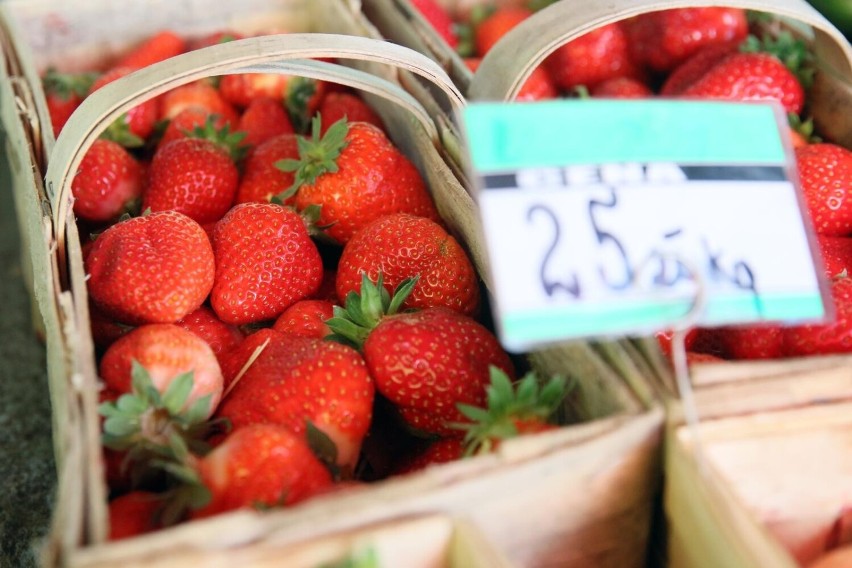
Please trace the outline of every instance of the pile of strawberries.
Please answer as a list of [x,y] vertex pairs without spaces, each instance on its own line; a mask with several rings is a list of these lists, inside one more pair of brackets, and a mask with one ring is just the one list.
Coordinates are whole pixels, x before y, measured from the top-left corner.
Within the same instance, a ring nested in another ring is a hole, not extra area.
[[[555,428],[549,421],[564,397],[565,381],[558,376],[544,382],[531,373],[516,382],[516,365],[485,324],[480,280],[463,246],[445,229],[422,175],[385,134],[380,117],[353,91],[325,82],[284,75],[242,74],[198,80],[141,103],[122,116],[89,148],[72,183],[73,207],[82,236],[91,323],[102,383],[103,444],[110,500],[111,538],[116,539],[242,507],[285,507],[319,494],[489,450],[504,437]],[[191,41],[163,30],[102,72],[69,76],[50,70],[43,80],[56,133],[88,93],[139,68],[197,48],[240,37],[227,31]]]
[[[814,135],[807,92],[814,72],[806,46],[785,32],[772,33],[773,17],[724,6],[660,10],[604,26],[560,46],[531,75],[516,98],[527,102],[558,97],[648,98],[653,97],[778,101],[788,114],[800,181],[808,213],[815,231],[836,310],[836,321],[823,325],[771,325],[718,329],[695,329],[688,335],[686,348],[691,361],[711,362],[727,359],[769,359],[820,354],[852,352],[852,281],[847,277],[852,262],[852,151]],[[466,60],[473,71],[490,48],[514,27],[553,0],[531,0],[529,7],[483,3],[455,21],[435,0],[413,0],[424,16]],[[671,333],[663,332],[658,335],[664,351],[670,350]]]

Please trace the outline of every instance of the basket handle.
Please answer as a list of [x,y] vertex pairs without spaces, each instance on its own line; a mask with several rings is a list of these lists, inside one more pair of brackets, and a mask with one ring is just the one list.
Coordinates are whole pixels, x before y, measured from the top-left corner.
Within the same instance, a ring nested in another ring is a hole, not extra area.
[[486,54],[472,80],[468,94],[470,100],[513,100],[531,73],[547,56],[563,44],[601,26],[652,11],[675,8],[715,6],[727,6],[771,13],[809,25],[813,28],[815,50],[818,58],[852,83],[852,47],[840,31],[805,0],[708,0],[612,0],[606,3],[595,0],[572,0],[556,2],[537,12],[512,29]]
[[114,120],[139,103],[182,85],[208,76],[253,72],[290,74],[337,82],[370,92],[396,103],[409,110],[416,121],[437,145],[439,137],[435,124],[423,106],[398,84],[370,73],[341,65],[312,60],[316,58],[334,58],[377,62],[416,73],[440,88],[454,107],[460,109],[466,102],[445,72],[432,59],[403,46],[364,37],[313,33],[298,33],[254,37],[225,43],[189,52],[137,71],[105,86],[90,95],[68,120],[54,146],[46,174],[46,186],[51,205],[55,236],[60,247],[64,244],[65,226],[72,205],[71,184],[86,151]]

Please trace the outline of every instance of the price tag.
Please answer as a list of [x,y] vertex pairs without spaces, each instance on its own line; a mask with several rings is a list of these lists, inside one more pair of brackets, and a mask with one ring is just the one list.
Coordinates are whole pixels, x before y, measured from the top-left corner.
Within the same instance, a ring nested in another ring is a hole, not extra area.
[[666,328],[690,314],[700,293],[704,301],[697,322],[706,326],[763,321],[813,321],[826,317],[824,299],[798,192],[789,177],[790,161],[780,130],[787,121],[774,105],[700,101],[565,100],[541,103],[474,103],[463,114],[491,269],[493,297],[499,335],[506,349],[517,351],[572,338],[643,334]]

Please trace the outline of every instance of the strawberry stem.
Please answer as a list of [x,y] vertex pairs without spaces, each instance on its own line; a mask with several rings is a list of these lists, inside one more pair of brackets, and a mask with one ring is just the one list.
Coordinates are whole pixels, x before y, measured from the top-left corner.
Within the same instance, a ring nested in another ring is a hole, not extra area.
[[332,124],[323,136],[321,134],[321,117],[318,112],[312,122],[312,133],[310,138],[298,137],[299,160],[287,159],[277,161],[275,166],[283,172],[295,172],[294,182],[291,187],[273,198],[285,202],[294,195],[302,185],[315,183],[320,176],[326,173],[333,173],[338,171],[337,159],[348,144],[346,138],[349,130],[348,123],[345,117]]

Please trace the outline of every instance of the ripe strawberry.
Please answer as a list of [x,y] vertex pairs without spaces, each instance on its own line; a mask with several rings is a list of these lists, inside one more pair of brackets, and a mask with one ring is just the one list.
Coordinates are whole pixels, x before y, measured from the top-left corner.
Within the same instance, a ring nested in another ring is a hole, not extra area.
[[237,128],[240,131],[245,133],[245,137],[241,143],[245,146],[254,147],[278,135],[294,133],[294,129],[286,112],[280,100],[266,97],[259,97],[252,100],[240,117]]
[[621,77],[639,78],[640,71],[630,58],[627,36],[620,22],[599,27],[559,47],[545,60],[545,64],[557,86],[565,91],[570,91],[581,84],[591,89],[606,80]]
[[216,275],[211,297],[212,307],[223,322],[240,325],[276,318],[290,305],[315,293],[322,281],[323,267],[319,251],[309,235],[303,219],[291,209],[270,203],[245,203],[234,206],[215,226],[213,243],[216,261]]
[[738,51],[741,40],[738,39],[730,42],[712,44],[701,48],[675,67],[665,80],[660,90],[661,96],[678,96],[687,88],[702,76],[717,63],[726,57]]
[[845,272],[852,275],[852,238],[846,237],[838,237],[822,235],[818,235],[818,242],[821,256],[825,270],[824,275],[830,279]]
[[818,143],[804,146],[795,150],[799,178],[811,220],[817,233],[830,236],[846,236],[852,233],[852,200],[847,193],[852,187],[852,152],[840,146],[828,143]]
[[[529,101],[546,100],[556,98],[559,94],[555,84],[547,69],[543,66],[538,66],[532,72],[520,89],[514,100],[519,101]],[[465,58],[464,60],[466,65],[472,72],[476,72],[481,62],[481,58]]]
[[210,115],[220,115],[232,129],[238,124],[239,114],[231,104],[225,100],[217,89],[207,82],[201,81],[191,83],[174,88],[161,96],[161,110],[160,119],[171,120],[187,107],[197,107],[203,109]]
[[320,339],[332,334],[325,321],[333,317],[333,309],[335,304],[327,300],[303,300],[293,304],[282,313],[276,320],[273,327],[276,331]]
[[748,32],[748,24],[744,10],[735,8],[712,7],[667,9],[642,14],[627,23],[627,29],[630,47],[634,61],[648,66],[654,70],[663,72],[671,70],[701,48],[710,45],[745,39]]
[[50,68],[41,79],[54,135],[57,136],[68,119],[73,112],[87,95],[96,76],[90,73],[70,74],[59,73],[56,69]]
[[830,354],[840,354],[852,352],[852,279],[842,275],[833,279],[831,283],[831,295],[834,302],[836,314],[834,321],[826,323],[796,326],[785,328],[784,333],[785,350],[788,355],[795,356],[804,356]]
[[475,52],[477,56],[482,57],[509,31],[532,14],[529,9],[518,6],[505,6],[497,8],[483,19],[475,24],[474,30]]
[[[160,115],[160,97],[153,97],[133,107],[112,123],[104,135],[126,147],[141,147],[145,141],[154,131],[156,123]],[[127,75],[136,69],[125,65],[112,68],[100,76],[92,83],[90,93],[95,91],[106,85]]]
[[[293,185],[295,178],[295,173],[283,171],[275,165],[282,160],[295,160],[299,158],[298,136],[291,134],[281,134],[266,141],[257,146],[248,156],[243,167],[243,173],[237,190],[236,203],[259,202],[269,202],[275,196],[283,193]],[[288,204],[292,202],[292,198],[283,202]]]
[[[656,332],[655,336],[663,354],[668,357],[671,357],[672,353],[672,344],[674,336],[674,332],[671,330]],[[684,337],[684,348],[686,351],[690,351],[699,333],[699,329],[690,329]]]
[[108,505],[109,517],[109,531],[108,540],[113,541],[119,540],[152,532],[160,528],[157,518],[159,512],[163,504],[162,498],[158,494],[142,491],[132,491],[111,500]]
[[797,78],[778,58],[765,53],[751,53],[737,52],[724,57],[699,78],[681,92],[683,97],[728,99],[743,101],[754,100],[767,101],[774,100],[779,102],[788,113],[800,113],[804,103],[804,90]]
[[300,160],[286,161],[280,166],[284,171],[295,171],[295,205],[300,211],[314,205],[320,206],[318,226],[327,227],[325,234],[344,245],[355,232],[373,220],[390,213],[403,212],[439,220],[437,211],[425,184],[417,169],[393,144],[380,129],[368,123],[340,121],[331,126],[324,136],[320,136],[321,124],[317,117],[313,124],[313,138],[299,141]]
[[[412,0],[411,4],[447,43],[451,49],[455,50],[459,42],[453,19],[444,7],[435,0]],[[353,117],[349,120],[355,120]]]
[[727,349],[726,341],[721,337],[720,328],[696,328],[696,335],[690,347],[691,351],[712,355],[728,360],[731,356]]
[[238,346],[244,338],[244,334],[238,327],[222,322],[208,306],[202,306],[196,310],[180,320],[175,324],[197,335],[209,345],[220,362],[223,355]]
[[382,120],[374,110],[365,103],[363,99],[353,93],[345,92],[330,92],[323,98],[319,108],[319,112],[322,118],[322,125],[321,134],[325,134],[329,127],[339,120],[345,118],[350,122],[367,122],[374,125],[383,130],[384,126]]
[[643,82],[630,77],[617,77],[603,81],[590,90],[591,97],[622,98],[648,98],[653,96],[654,94],[650,87]]
[[783,328],[778,325],[770,324],[761,324],[738,327],[721,328],[718,333],[727,353],[735,360],[774,359],[783,357],[784,351]]
[[445,308],[430,308],[414,312],[398,313],[399,308],[412,287],[412,280],[401,284],[392,298],[380,282],[373,283],[364,275],[360,296],[354,293],[347,299],[346,307],[327,323],[339,338],[360,347],[379,392],[395,405],[404,421],[415,430],[436,434],[450,434],[453,430],[447,424],[466,420],[455,404],[462,403],[482,406],[486,400],[486,387],[489,382],[489,367],[495,365],[511,376],[514,365],[491,332],[471,318]]
[[129,219],[110,226],[95,241],[85,263],[89,295],[94,304],[104,313],[120,322],[131,324],[176,322],[199,307],[212,289],[215,268],[213,253],[208,237],[198,223],[178,212],[167,211]]
[[198,107],[187,107],[169,120],[165,129],[157,144],[158,148],[164,146],[170,142],[179,139],[189,137],[196,128],[203,127],[208,123],[209,117],[213,116],[213,125],[216,130],[221,130],[229,124],[226,119],[220,115],[211,115],[206,109]]
[[287,95],[288,83],[292,80],[290,76],[272,73],[244,73],[224,75],[219,82],[219,91],[224,99],[237,108],[247,108],[252,100],[260,97],[273,99],[277,101],[283,101]]
[[210,417],[219,402],[223,389],[223,375],[215,355],[210,346],[197,335],[174,324],[147,324],[134,329],[115,341],[104,353],[99,366],[99,374],[109,389],[122,394],[133,392],[134,365],[139,365],[146,370],[153,387],[163,394],[184,373],[192,373],[191,388],[182,406],[175,409],[188,408],[197,401],[207,398],[205,417]]
[[187,48],[185,40],[171,30],[162,30],[149,37],[143,42],[117,61],[116,66],[124,67],[141,68],[157,63],[185,52]]
[[98,222],[110,221],[117,218],[123,213],[137,210],[143,189],[143,171],[141,165],[118,143],[105,139],[98,139],[87,150],[72,183],[71,191],[74,197],[73,209],[75,214],[83,220]]
[[243,133],[231,133],[227,126],[217,131],[212,120],[209,116],[205,127],[196,129],[189,137],[176,140],[158,148],[150,165],[148,185],[143,197],[143,210],[160,211],[173,210],[184,214],[201,224],[218,221],[231,207],[234,202],[239,182],[239,173],[236,165],[237,149],[243,138]]
[[467,254],[454,238],[439,224],[429,219],[398,212],[377,219],[356,232],[345,246],[339,261],[336,284],[337,296],[342,304],[350,292],[360,291],[363,272],[372,281],[376,281],[381,272],[386,287],[390,292],[406,279],[419,277],[411,293],[403,304],[403,308],[445,307],[471,316],[479,306],[479,278]]
[[328,490],[333,484],[331,474],[301,438],[283,427],[272,424],[256,424],[239,428],[227,437],[223,443],[197,462],[196,469],[201,482],[210,493],[210,503],[194,512],[194,517],[201,518],[240,508],[286,506],[295,504]]
[[236,428],[253,423],[276,423],[301,436],[312,436],[308,423],[332,440],[336,450],[333,462],[352,469],[358,458],[363,440],[370,426],[375,388],[363,359],[354,349],[339,343],[279,332],[272,329],[263,329],[248,337],[228,358],[226,373],[231,377],[235,369],[241,369],[258,347],[268,342],[263,350],[226,397],[218,411],[218,416],[229,420]]

